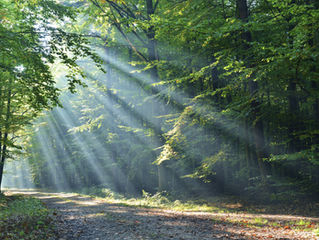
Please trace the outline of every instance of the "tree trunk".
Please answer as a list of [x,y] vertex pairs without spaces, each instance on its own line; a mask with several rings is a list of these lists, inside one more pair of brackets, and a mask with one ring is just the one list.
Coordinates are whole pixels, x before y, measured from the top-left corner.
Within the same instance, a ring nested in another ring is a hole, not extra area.
[[164,167],[164,163],[163,163],[159,165],[158,166],[158,191],[160,192],[166,190],[168,190],[167,181],[166,170],[167,170],[165,166]]
[[[0,121],[0,194],[1,192],[1,186],[3,174],[4,164],[1,159],[2,159],[2,129],[1,124],[2,124]],[[2,92],[3,90],[1,85],[0,88],[0,119],[2,118],[3,108],[4,104],[3,106],[4,101],[2,97]]]
[[[155,31],[154,26],[150,26],[148,29],[146,34],[148,39],[147,46],[148,59],[150,63],[159,60],[158,54],[157,53],[157,49],[155,37]],[[147,12],[147,19],[149,20],[151,19],[151,15],[153,15],[155,11],[153,4],[153,0],[146,0]],[[154,66],[150,71],[153,82],[159,81],[158,80],[158,71],[156,66]]]
[[[313,106],[313,115],[314,125],[314,129],[317,130],[319,129],[319,99],[318,95],[319,89],[318,83],[314,81],[312,81],[311,84],[312,89],[316,91],[317,94],[314,101]],[[319,34],[317,31],[314,35],[313,41],[311,45],[316,47],[317,48],[316,51],[318,51],[319,39]],[[313,139],[313,144],[319,144],[319,134],[316,134]],[[314,66],[312,69],[313,72],[317,72],[318,71],[318,67],[319,66],[315,65]],[[318,10],[319,7],[319,3],[318,1],[316,5],[315,5]]]
[[[152,64],[160,59],[157,52],[157,46],[155,38],[155,31],[154,26],[150,26],[148,29],[146,34],[148,39],[147,46],[148,61]],[[172,176],[167,176],[170,175],[167,167],[164,162],[158,166],[158,190],[160,191],[169,190],[168,181]],[[161,120],[153,117],[161,113],[162,111],[159,106],[154,99],[151,108],[151,115],[155,124],[156,125],[161,126]],[[147,14],[147,19],[150,20],[155,11],[153,0],[146,0]],[[157,82],[159,78],[157,66],[155,65],[149,70],[152,83]],[[166,143],[162,136],[155,136],[155,140],[159,139],[160,143],[162,144]]]
[[6,158],[7,152],[7,145],[6,143],[8,140],[9,124],[11,112],[11,94],[12,90],[11,89],[12,79],[10,79],[9,82],[7,100],[7,106],[5,120],[4,124],[5,126],[3,137],[2,148],[0,158],[0,193],[1,191],[1,185],[2,183],[4,166]]
[[[265,180],[265,167],[263,161],[264,156],[265,158],[265,147],[264,132],[263,123],[260,117],[261,115],[261,104],[259,100],[257,95],[259,88],[258,83],[253,79],[249,79],[249,90],[251,97],[251,104],[250,104],[252,112],[252,123],[253,121],[252,131],[254,146],[256,154],[257,162],[262,178]],[[237,18],[247,23],[249,14],[248,9],[247,0],[236,0]],[[244,41],[244,47],[247,51],[250,47],[247,43],[252,42],[252,37],[250,31],[244,31],[241,36]],[[246,67],[252,67],[249,59],[246,64]],[[246,58],[248,59],[251,57],[249,56]]]
[[292,153],[296,151],[298,151],[298,138],[296,137],[296,133],[299,129],[299,122],[298,118],[299,112],[299,101],[297,96],[296,87],[296,83],[294,80],[290,80],[288,88],[288,109],[289,115],[288,132],[288,136],[290,141],[288,145],[288,153]]
[[1,160],[0,165],[0,194],[2,192],[2,188],[1,187],[3,175],[4,166],[4,162],[2,160],[2,156],[1,158],[0,162]]
[[248,171],[248,179],[251,178],[251,169],[252,169],[254,164],[253,163],[251,158],[252,156],[251,150],[251,146],[250,139],[251,139],[249,129],[249,124],[247,119],[245,119],[244,124],[244,145],[245,153],[246,163],[246,167]]

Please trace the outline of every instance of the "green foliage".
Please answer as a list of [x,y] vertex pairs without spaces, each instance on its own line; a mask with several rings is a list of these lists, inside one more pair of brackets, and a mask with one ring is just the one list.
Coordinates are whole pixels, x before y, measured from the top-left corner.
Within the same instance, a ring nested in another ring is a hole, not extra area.
[[[192,200],[180,200],[176,199],[173,195],[167,192],[157,192],[153,194],[142,190],[142,195],[139,197],[134,198],[134,197],[120,195],[110,190],[104,188],[99,190],[96,187],[92,192],[87,194],[93,197],[97,197],[102,199],[110,203],[121,204],[125,206],[139,207],[148,208],[158,208],[175,210],[184,211],[194,211],[217,212],[228,212],[228,210],[222,207],[217,203],[213,203],[209,204],[207,201],[203,200],[196,199]],[[100,193],[95,194],[100,191],[107,192],[107,195],[100,195]],[[83,193],[82,190],[79,192]],[[88,191],[87,189],[83,191]]]
[[52,213],[37,199],[29,197],[17,196],[9,196],[11,197],[2,196],[0,199],[0,235],[1,239],[53,239],[55,235],[52,224]]
[[0,1],[0,5],[6,9],[6,13],[0,15],[1,24],[0,31],[1,44],[0,49],[0,129],[0,184],[2,178],[3,166],[7,158],[12,158],[22,150],[22,146],[26,141],[26,139],[18,136],[26,136],[26,126],[30,124],[42,111],[60,105],[58,97],[60,93],[60,89],[56,86],[56,80],[50,71],[53,64],[60,64],[66,67],[67,86],[70,91],[74,93],[76,85],[81,85],[82,83],[79,77],[84,77],[82,70],[77,63],[80,58],[87,57],[91,58],[101,70],[101,61],[88,45],[88,41],[78,34],[66,32],[60,28],[53,26],[61,24],[64,25],[66,21],[69,21],[75,17],[74,10],[50,0],[37,0],[35,1]]
[[93,187],[87,187],[89,188],[84,188],[80,190],[81,195],[82,194],[99,197],[104,198],[112,198],[119,199],[123,198],[123,196],[114,192],[110,189],[109,188]]
[[[62,95],[65,111],[56,109],[43,119],[51,124],[41,126],[33,139],[29,150],[34,179],[39,186],[55,187],[64,181],[57,176],[51,176],[52,169],[65,177],[71,189],[87,188],[102,196],[110,194],[93,188],[103,186],[121,193],[139,194],[143,190],[149,193],[144,196],[153,201],[151,193],[164,190],[171,192],[204,193],[208,195],[216,192],[236,194],[267,201],[282,201],[293,198],[317,197],[319,184],[318,145],[319,88],[318,73],[319,47],[318,26],[319,10],[316,1],[255,1],[242,10],[239,4],[246,6],[247,0],[231,1],[210,1],[196,0],[174,1],[150,1],[152,6],[147,5],[147,1],[131,0],[127,1],[90,1],[79,3],[78,24],[66,28],[74,33],[50,30],[57,39],[51,41],[53,52],[57,54],[62,62],[77,72],[76,59],[59,52],[59,39],[77,56],[90,55],[93,60],[98,58],[93,54],[88,54],[87,41],[83,40],[84,46],[78,47],[77,33],[94,37],[92,42],[103,60],[106,73],[98,72],[90,61],[83,61],[80,65],[85,67],[87,88],[79,89],[77,96]],[[49,165],[37,135],[48,136],[46,148],[50,150],[54,164]],[[44,97],[40,94],[36,95],[44,103],[48,100],[47,91]],[[75,16],[70,12],[70,19]]]

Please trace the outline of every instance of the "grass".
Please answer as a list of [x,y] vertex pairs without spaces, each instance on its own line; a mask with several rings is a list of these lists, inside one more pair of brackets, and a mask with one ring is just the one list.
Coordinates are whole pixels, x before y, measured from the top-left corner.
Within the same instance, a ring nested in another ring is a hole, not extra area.
[[262,226],[266,225],[268,222],[269,221],[260,217],[257,217],[259,218],[255,218],[253,221],[253,224],[257,225]]
[[132,207],[155,208],[168,209],[180,211],[198,211],[205,212],[224,213],[233,212],[233,210],[229,208],[220,206],[216,202],[212,204],[206,201],[200,200],[175,200],[165,192],[160,192],[153,195],[144,191],[141,197],[126,197],[120,194],[112,192],[111,190],[107,189],[89,188],[91,189],[85,189],[79,192],[80,194],[101,199],[109,203],[116,204],[124,206]]
[[37,199],[20,195],[8,196],[0,195],[0,239],[9,240],[31,240],[54,239],[54,230],[51,224],[52,218],[52,213]]

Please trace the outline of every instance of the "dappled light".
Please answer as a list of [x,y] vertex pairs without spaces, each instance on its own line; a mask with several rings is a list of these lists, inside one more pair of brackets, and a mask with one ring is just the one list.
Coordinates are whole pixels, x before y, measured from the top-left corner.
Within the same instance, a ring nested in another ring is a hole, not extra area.
[[[40,197],[47,205],[52,206],[61,212],[58,216],[61,225],[66,224],[83,226],[80,228],[74,228],[64,236],[71,238],[75,236],[80,236],[84,239],[89,238],[89,235],[84,235],[82,229],[94,222],[94,228],[98,227],[101,223],[107,224],[108,228],[99,229],[95,236],[105,238],[130,236],[130,238],[137,238],[142,236],[152,238],[158,237],[164,239],[179,236],[185,238],[192,236],[203,239],[221,239],[225,238],[236,239],[257,238],[259,237],[263,239],[264,231],[261,227],[266,225],[269,229],[267,235],[267,239],[277,238],[300,239],[312,239],[311,233],[297,230],[305,224],[318,224],[319,218],[299,217],[284,215],[277,215],[238,213],[232,213],[218,212],[214,213],[206,212],[185,212],[155,208],[135,208],[133,206],[123,206],[124,201],[121,203],[110,202],[111,199],[92,199],[75,194],[59,193],[52,193],[28,192],[24,194]],[[130,234],[130,228],[135,230]],[[23,193],[23,191],[18,191],[17,193]],[[282,232],[281,227],[285,228]]]
[[314,239],[319,236],[319,67],[319,3],[313,0],[306,1],[188,0],[179,1],[161,0],[62,0],[40,0],[26,1],[0,0],[0,239],[149,239]]

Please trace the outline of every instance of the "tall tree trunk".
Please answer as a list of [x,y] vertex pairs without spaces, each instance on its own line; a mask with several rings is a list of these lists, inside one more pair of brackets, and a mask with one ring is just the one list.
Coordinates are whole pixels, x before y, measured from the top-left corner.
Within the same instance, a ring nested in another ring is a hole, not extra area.
[[[319,91],[319,86],[317,82],[313,81],[312,80],[311,85],[312,89],[316,91],[317,95],[316,96],[312,108],[313,106],[313,115],[314,125],[314,129],[317,130],[319,129],[319,99],[318,95]],[[319,43],[319,33],[315,31],[314,35],[313,40],[311,45],[316,47],[315,51],[318,51]],[[319,134],[317,134],[314,136],[313,143],[315,144],[319,144]],[[314,65],[314,67],[312,69],[313,72],[318,72],[319,69],[317,65]],[[317,10],[319,7],[319,2],[317,2],[315,6]]]
[[251,169],[252,169],[254,164],[251,159],[252,153],[251,154],[251,149],[250,138],[251,140],[249,129],[249,123],[247,119],[245,119],[244,124],[244,146],[246,162],[246,167],[248,171],[248,179],[251,178]]
[[[259,100],[257,95],[259,88],[258,83],[254,79],[250,79],[249,84],[249,90],[251,97],[251,105],[250,103],[251,109],[253,126],[252,127],[252,131],[254,146],[256,154],[257,162],[262,178],[265,180],[265,167],[263,161],[264,156],[265,158],[265,149],[264,130],[263,123],[260,117],[261,115],[261,104]],[[247,0],[236,0],[237,19],[238,18],[246,23],[248,21],[249,13],[248,9]],[[241,36],[244,41],[244,47],[247,51],[250,46],[247,44],[252,41],[252,37],[250,31],[244,31]],[[249,59],[246,64],[247,67],[252,67]],[[247,59],[251,58],[248,55]]]
[[[317,126],[318,126],[319,116],[319,98],[317,97],[316,97],[313,105],[314,117],[314,121],[317,122]],[[319,88],[317,83],[313,81],[312,82],[312,87],[315,91],[316,89],[316,92],[319,92]]]
[[4,125],[5,125],[3,136],[2,147],[0,158],[0,193],[1,191],[1,185],[2,183],[4,166],[6,158],[7,152],[7,145],[9,128],[10,124],[9,124],[11,112],[11,95],[12,91],[11,89],[12,79],[10,79],[9,82],[8,87],[7,104],[6,109],[6,113]]
[[[160,59],[157,53],[157,49],[155,37],[155,31],[154,26],[150,26],[147,31],[147,46],[148,60],[152,64]],[[172,176],[167,176],[170,175],[167,167],[164,162],[158,166],[158,190],[160,191],[169,190],[168,181]],[[161,114],[161,109],[157,109],[160,107],[154,99],[152,105],[151,115],[156,125],[161,125],[160,119],[156,119],[154,118],[156,114]],[[153,0],[146,0],[147,14],[147,19],[150,20],[152,15],[155,13],[155,9],[154,5]],[[155,64],[150,70],[151,83],[157,82],[159,80],[158,69]],[[162,145],[165,143],[163,136],[155,136],[155,140],[159,140]]]
[[2,160],[3,158],[1,153],[0,166],[0,194],[2,192],[2,188],[1,187],[3,175],[4,165],[4,160]]
[[160,163],[162,164],[158,165],[158,191],[160,192],[166,190],[168,190],[167,178],[166,174],[167,172],[167,168],[163,165],[166,163]]
[[[159,60],[158,54],[157,53],[157,49],[155,37],[155,31],[154,26],[150,26],[147,31],[146,36],[147,34],[147,47],[148,59],[150,63]],[[152,15],[154,14],[155,10],[153,3],[153,0],[146,0],[147,14],[147,19],[150,20]],[[150,71],[152,80],[154,82],[158,81],[158,70],[156,66],[153,66]]]
[[[2,128],[1,124],[2,124],[0,121],[0,194],[1,192],[1,184],[3,175],[4,163],[2,163],[2,140],[3,142],[2,135]],[[2,91],[3,93],[3,87],[4,86],[0,85],[0,119],[2,119],[3,109],[4,103],[3,96]]]
[[296,82],[292,79],[291,79],[288,86],[288,109],[289,115],[288,132],[288,136],[290,141],[288,145],[288,153],[292,153],[299,150],[298,145],[298,139],[296,135],[296,133],[299,129],[299,117],[298,119],[299,113],[299,101],[297,95]]

